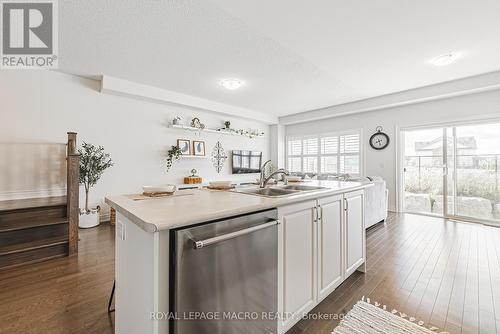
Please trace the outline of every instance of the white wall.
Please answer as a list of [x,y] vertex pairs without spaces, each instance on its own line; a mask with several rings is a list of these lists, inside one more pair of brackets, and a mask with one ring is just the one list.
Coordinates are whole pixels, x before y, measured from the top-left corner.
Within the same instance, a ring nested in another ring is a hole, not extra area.
[[[500,118],[500,90],[494,91],[451,98],[381,110],[344,116],[286,126],[286,135],[290,136],[323,133],[348,129],[363,128],[365,174],[373,176],[380,175],[386,180],[390,194],[389,207],[392,211],[396,211],[396,171],[397,167],[396,154],[397,128],[425,125],[435,123],[443,123],[460,120]],[[373,150],[368,143],[370,136],[375,132],[375,128],[379,125],[383,127],[385,132],[390,136],[391,142],[388,148],[382,151]]]
[[[196,168],[198,172],[205,180],[227,179],[250,179],[255,175],[238,176],[230,174],[231,161],[227,160],[224,170],[219,175],[212,166],[210,159],[186,159],[174,164],[170,172],[165,172],[165,154],[169,147],[176,144],[176,138],[206,140],[206,152],[209,156],[213,147],[219,139],[227,153],[234,149],[245,149],[263,151],[264,159],[269,158],[269,126],[263,123],[172,105],[161,104],[135,99],[99,93],[99,82],[57,72],[41,71],[1,71],[0,76],[0,142],[4,146],[13,143],[66,143],[66,131],[74,131],[78,133],[78,142],[86,141],[95,144],[103,145],[106,151],[110,153],[115,165],[104,174],[101,180],[92,191],[91,200],[93,204],[102,203],[102,199],[108,195],[140,192],[142,186],[166,183],[182,183],[182,177],[189,175],[191,169]],[[197,115],[207,127],[220,127],[226,118],[230,120],[233,128],[250,129],[258,129],[266,133],[266,137],[253,139],[218,134],[202,133],[198,137],[195,133],[169,128],[168,124],[176,115],[180,115],[184,121],[190,120]],[[17,194],[35,192],[40,183],[35,181],[28,183],[20,183],[9,177],[0,178],[0,197],[17,195],[12,190],[17,190]],[[26,159],[19,159],[14,163],[10,163],[3,155],[0,172],[4,175],[15,175],[8,172],[18,168]],[[9,158],[15,160],[11,152]]]

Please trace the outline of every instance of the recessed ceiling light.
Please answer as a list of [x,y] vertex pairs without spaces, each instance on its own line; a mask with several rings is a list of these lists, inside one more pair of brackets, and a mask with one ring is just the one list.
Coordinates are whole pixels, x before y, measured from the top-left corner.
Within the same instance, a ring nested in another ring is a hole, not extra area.
[[221,86],[229,90],[234,90],[238,89],[244,85],[244,81],[241,80],[236,78],[228,78],[220,80],[220,84]]
[[430,59],[430,63],[436,66],[444,66],[449,65],[453,63],[459,58],[460,58],[461,54],[457,52],[452,52],[447,54],[441,55],[431,60]]

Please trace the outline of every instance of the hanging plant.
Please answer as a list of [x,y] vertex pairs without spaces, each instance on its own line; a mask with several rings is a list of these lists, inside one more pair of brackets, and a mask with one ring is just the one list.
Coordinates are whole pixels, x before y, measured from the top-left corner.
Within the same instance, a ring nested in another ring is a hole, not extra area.
[[181,155],[181,149],[177,146],[173,146],[167,151],[166,170],[168,172],[172,166],[173,162],[179,160]]

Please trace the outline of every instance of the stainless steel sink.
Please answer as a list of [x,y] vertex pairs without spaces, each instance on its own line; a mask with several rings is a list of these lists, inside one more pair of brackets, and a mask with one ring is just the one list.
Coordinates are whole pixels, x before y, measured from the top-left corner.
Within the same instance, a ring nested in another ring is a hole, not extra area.
[[289,190],[281,188],[274,188],[268,187],[270,188],[250,188],[236,189],[235,191],[237,192],[250,194],[263,196],[268,197],[279,197],[292,195],[297,193],[297,191],[295,190]]
[[318,190],[325,189],[325,187],[314,186],[296,185],[288,185],[284,186],[276,186],[264,188],[237,188],[233,191],[237,192],[255,195],[267,197],[282,197],[294,195],[299,194],[302,192],[313,191]]
[[280,187],[280,189],[290,190],[299,191],[311,191],[325,189],[325,187],[316,186],[298,185],[288,185]]

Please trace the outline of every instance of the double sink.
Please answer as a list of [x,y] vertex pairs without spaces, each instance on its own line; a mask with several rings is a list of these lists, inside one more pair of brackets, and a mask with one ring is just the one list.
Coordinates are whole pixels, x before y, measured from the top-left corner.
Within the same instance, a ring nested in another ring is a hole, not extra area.
[[236,188],[234,191],[236,192],[255,195],[267,197],[283,197],[295,195],[299,194],[303,192],[317,191],[322,190],[327,188],[318,186],[297,185],[286,185],[282,186],[274,186],[263,188]]

